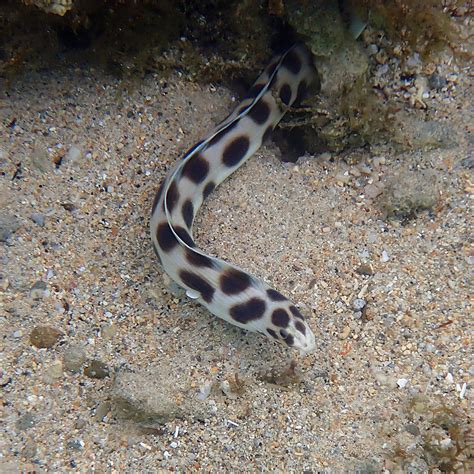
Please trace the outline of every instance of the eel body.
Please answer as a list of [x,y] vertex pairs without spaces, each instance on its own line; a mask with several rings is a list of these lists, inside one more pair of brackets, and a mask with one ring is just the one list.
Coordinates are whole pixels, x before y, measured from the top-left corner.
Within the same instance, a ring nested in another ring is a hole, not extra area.
[[156,194],[153,204],[150,228],[154,250],[167,274],[186,290],[188,297],[197,300],[216,316],[244,329],[260,333],[305,353],[312,351],[315,346],[315,337],[307,322],[297,307],[284,296],[261,280],[234,265],[206,254],[195,245],[192,235],[192,227],[195,216],[203,202],[216,187],[243,164],[261,145],[293,103],[302,98],[315,76],[315,71],[310,53],[302,44],[296,44],[280,56],[274,58],[255,82],[247,95],[234,111],[205,138],[194,146],[170,171]]

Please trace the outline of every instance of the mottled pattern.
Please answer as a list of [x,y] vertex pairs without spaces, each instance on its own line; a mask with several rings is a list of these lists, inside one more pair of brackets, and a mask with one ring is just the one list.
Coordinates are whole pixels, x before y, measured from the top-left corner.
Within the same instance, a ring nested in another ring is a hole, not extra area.
[[264,334],[271,338],[306,353],[314,349],[315,343],[313,332],[296,306],[279,292],[246,272],[222,260],[207,255],[195,246],[192,236],[192,223],[202,203],[216,187],[247,160],[261,145],[278,123],[288,108],[297,100],[301,100],[315,75],[310,54],[303,45],[295,45],[279,57],[273,60],[256,81],[240,105],[206,138],[191,148],[185,156],[170,172],[156,194],[152,207],[151,234],[154,249],[158,256],[165,271],[177,282],[186,289],[189,296],[196,299],[217,316],[239,327]]

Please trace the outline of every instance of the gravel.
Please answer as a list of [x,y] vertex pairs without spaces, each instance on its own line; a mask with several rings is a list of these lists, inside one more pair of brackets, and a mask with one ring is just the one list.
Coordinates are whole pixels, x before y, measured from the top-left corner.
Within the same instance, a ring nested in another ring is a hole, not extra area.
[[[280,152],[271,142],[215,192],[197,218],[194,233],[199,246],[252,272],[292,298],[306,315],[317,336],[318,348],[305,358],[256,334],[248,334],[217,319],[173,289],[154,256],[149,240],[148,219],[154,194],[167,169],[235,106],[228,89],[194,84],[176,75],[166,79],[150,73],[127,92],[122,82],[87,66],[44,70],[17,77],[2,96],[1,123],[9,123],[16,116],[18,125],[0,133],[2,185],[0,320],[4,349],[0,372],[3,394],[1,469],[24,470],[121,472],[170,471],[249,471],[339,472],[363,469],[379,472],[409,466],[428,472],[426,451],[437,410],[450,405],[460,427],[466,421],[472,394],[472,308],[469,304],[472,218],[471,170],[458,164],[468,155],[468,127],[473,121],[467,73],[448,61],[442,68],[456,72],[455,88],[432,90],[424,113],[431,118],[446,117],[443,133],[429,125],[413,131],[415,146],[398,154],[388,143],[362,150],[362,161],[349,165],[335,154],[330,162],[307,156],[294,165],[279,162]],[[420,212],[410,221],[387,220],[376,204],[386,178],[394,176],[401,162],[404,167],[431,169],[443,183],[440,200],[433,212]],[[455,128],[457,142],[447,147],[443,140]],[[442,147],[419,153],[416,142]],[[53,166],[57,149],[66,153],[62,164]],[[36,213],[46,217],[42,226],[31,217]],[[44,282],[34,295],[29,293],[38,282]],[[377,184],[367,196],[364,187]],[[48,108],[43,122],[36,119]],[[410,67],[420,67],[415,57]]]

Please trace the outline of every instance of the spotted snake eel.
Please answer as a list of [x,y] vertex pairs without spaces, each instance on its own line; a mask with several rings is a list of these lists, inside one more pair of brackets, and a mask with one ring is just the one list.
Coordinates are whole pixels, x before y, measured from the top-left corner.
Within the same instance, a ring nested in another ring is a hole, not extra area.
[[293,103],[302,97],[316,75],[310,52],[301,44],[296,44],[271,62],[255,82],[247,95],[235,110],[204,139],[195,145],[176,165],[168,174],[158,191],[153,202],[150,226],[153,247],[166,273],[186,290],[187,297],[197,300],[216,316],[244,329],[263,334],[298,350],[304,354],[313,350],[315,346],[315,336],[298,308],[279,292],[243,270],[220,259],[208,255],[196,247],[192,237],[192,227],[195,216],[203,202],[216,187],[243,164],[261,145]]

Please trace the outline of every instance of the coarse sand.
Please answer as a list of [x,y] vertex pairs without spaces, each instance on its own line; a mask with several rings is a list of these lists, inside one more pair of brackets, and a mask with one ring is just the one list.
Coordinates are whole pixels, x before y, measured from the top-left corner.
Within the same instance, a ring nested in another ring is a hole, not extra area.
[[[214,192],[195,221],[194,232],[198,245],[209,253],[231,261],[263,279],[295,301],[316,333],[317,350],[306,357],[255,334],[247,333],[216,318],[184,295],[163,273],[151,247],[148,226],[153,195],[171,164],[226,115],[237,102],[226,88],[191,83],[176,75],[165,80],[152,73],[128,91],[120,81],[91,67],[65,67],[22,75],[0,91],[0,274],[2,434],[0,441],[0,472],[152,472],[160,469],[186,471],[289,472],[423,472],[444,462],[468,473],[469,417],[473,373],[470,269],[473,261],[472,239],[472,86],[468,77],[459,72],[456,88],[426,98],[427,107],[458,134],[454,145],[441,149],[398,151],[386,143],[359,151],[359,159],[350,165],[336,153],[302,157],[296,164],[282,163],[280,151],[271,141]],[[381,210],[386,181],[399,175],[421,187],[426,171],[436,179],[425,183],[436,197],[427,209],[405,219],[388,219]]]

